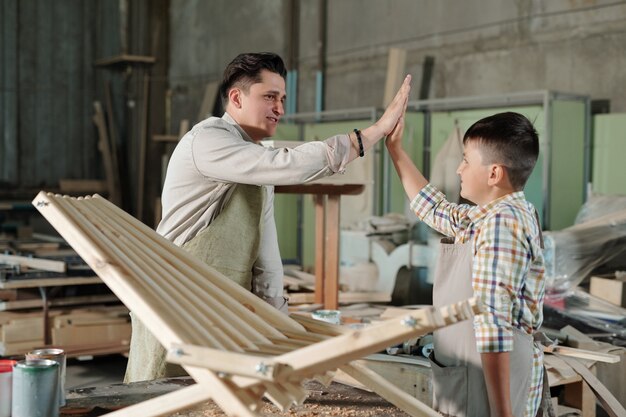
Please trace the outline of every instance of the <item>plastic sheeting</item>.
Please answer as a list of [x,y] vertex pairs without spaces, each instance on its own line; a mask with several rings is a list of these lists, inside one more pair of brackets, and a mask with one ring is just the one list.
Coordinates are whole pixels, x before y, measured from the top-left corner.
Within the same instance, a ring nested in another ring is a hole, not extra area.
[[544,232],[545,248],[544,253],[546,268],[546,295],[551,298],[562,298],[570,290],[576,287],[596,268],[609,264],[615,269],[626,268],[626,197],[601,196],[593,197],[583,205],[577,217],[577,224],[573,226],[560,231]]

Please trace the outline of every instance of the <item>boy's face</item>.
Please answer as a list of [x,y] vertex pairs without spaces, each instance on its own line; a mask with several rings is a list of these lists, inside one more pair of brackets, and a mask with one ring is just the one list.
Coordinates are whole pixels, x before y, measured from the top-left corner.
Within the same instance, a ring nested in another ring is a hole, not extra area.
[[278,74],[264,69],[261,73],[261,82],[252,84],[247,92],[241,91],[241,111],[238,122],[241,127],[248,133],[253,140],[257,141],[270,137],[274,135],[281,116],[284,115],[284,102],[286,98],[285,87],[285,80]]
[[490,188],[488,183],[490,176],[490,166],[483,164],[479,143],[475,140],[470,140],[465,143],[464,148],[463,159],[457,170],[457,174],[461,177],[461,191],[460,193],[462,197],[479,205],[484,205],[488,203]]

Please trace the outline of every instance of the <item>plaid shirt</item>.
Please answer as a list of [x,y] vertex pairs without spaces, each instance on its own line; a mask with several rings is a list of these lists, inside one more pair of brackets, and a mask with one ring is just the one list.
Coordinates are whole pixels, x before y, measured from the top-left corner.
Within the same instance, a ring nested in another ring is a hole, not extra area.
[[[539,235],[540,231],[535,216],[535,209],[525,198],[522,191],[506,195],[482,207],[449,203],[441,192],[429,184],[421,190],[411,203],[411,208],[419,218],[431,227],[449,237],[454,237],[456,243],[472,242],[473,255],[472,282],[475,296],[479,297],[486,309],[486,313],[475,317],[474,326],[478,352],[505,352],[513,350],[513,326],[530,335],[539,328],[543,319],[542,311],[545,286],[544,276],[544,263]],[[527,415],[534,416],[540,403],[543,372],[543,353],[535,348],[533,368]]]

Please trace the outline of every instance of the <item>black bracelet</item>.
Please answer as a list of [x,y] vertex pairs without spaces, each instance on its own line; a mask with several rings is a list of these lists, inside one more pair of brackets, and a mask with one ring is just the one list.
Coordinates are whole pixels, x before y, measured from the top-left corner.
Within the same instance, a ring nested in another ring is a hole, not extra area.
[[361,131],[355,128],[354,130],[353,130],[356,135],[359,148],[359,157],[364,157],[364,149],[361,135]]

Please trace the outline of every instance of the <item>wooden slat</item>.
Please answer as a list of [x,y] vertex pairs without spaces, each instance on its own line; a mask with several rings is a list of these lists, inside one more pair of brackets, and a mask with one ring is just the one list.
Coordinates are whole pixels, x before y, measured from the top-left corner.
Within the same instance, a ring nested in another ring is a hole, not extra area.
[[102,280],[96,276],[91,277],[69,277],[51,278],[29,279],[24,279],[9,281],[0,281],[0,289],[13,289],[30,288],[45,287],[58,286],[79,285],[102,284]]
[[382,397],[410,415],[416,417],[420,416],[435,417],[440,417],[440,414],[407,393],[401,390],[379,375],[362,365],[351,363],[340,368],[349,375],[365,386],[373,389]]
[[624,407],[592,373],[581,363],[575,359],[563,355],[559,355],[561,359],[573,368],[587,382],[605,411],[612,417],[622,417],[626,416],[626,410]]
[[23,256],[10,255],[0,254],[0,263],[3,263],[11,265],[18,265],[35,269],[62,273],[66,272],[67,267],[65,262],[61,261],[38,258],[31,258]]
[[[133,226],[144,232],[152,241],[156,245],[161,247],[152,249],[164,256],[178,268],[196,280],[197,283],[207,290],[211,290],[213,285],[228,295],[229,299],[236,301],[232,307],[244,313],[246,309],[255,313],[246,318],[254,321],[252,325],[259,326],[273,335],[279,336],[283,334],[275,329],[300,331],[304,328],[287,316],[230,280],[216,278],[223,276],[219,272],[192,256],[182,248],[177,247],[131,216],[126,214],[124,217],[128,224]],[[103,199],[103,204],[113,207],[111,203]],[[244,306],[243,310],[239,309]]]
[[[268,341],[259,330],[253,327],[255,321],[251,312],[240,306],[231,307],[223,303],[231,299],[233,305],[237,303],[222,291],[210,285],[206,278],[199,279],[205,286],[199,285],[198,280],[194,280],[189,275],[185,275],[172,264],[177,262],[152,243],[150,237],[137,231],[113,210],[105,204],[100,205],[104,216],[109,219],[116,219],[122,225],[122,229],[118,229],[118,233],[133,234],[127,238],[133,241],[136,245],[153,253],[152,263],[160,266],[169,277],[174,277],[175,281],[181,283],[181,288],[184,294],[183,298],[187,300],[194,300],[196,309],[209,315],[215,323],[224,322],[223,331],[250,347],[254,346],[251,341]],[[97,200],[102,203],[102,199],[93,199],[89,204],[95,204]],[[235,309],[239,314],[231,314],[229,309]],[[198,299],[199,294],[204,294],[205,300]]]

